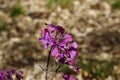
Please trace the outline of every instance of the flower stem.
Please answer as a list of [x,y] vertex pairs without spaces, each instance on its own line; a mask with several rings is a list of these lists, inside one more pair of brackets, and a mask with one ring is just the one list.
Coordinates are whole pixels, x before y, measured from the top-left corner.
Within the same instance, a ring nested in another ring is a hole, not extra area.
[[46,80],[48,80],[48,71],[50,60],[51,53],[51,49],[50,49],[47,60],[46,71]]

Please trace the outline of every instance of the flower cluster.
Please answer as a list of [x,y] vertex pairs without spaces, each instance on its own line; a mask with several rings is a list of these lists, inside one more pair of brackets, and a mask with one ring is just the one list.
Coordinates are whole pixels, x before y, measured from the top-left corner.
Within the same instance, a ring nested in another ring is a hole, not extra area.
[[17,71],[13,69],[9,70],[5,72],[4,70],[0,70],[0,80],[13,80],[13,77],[12,77],[14,74],[17,80],[22,80],[23,78],[22,74],[23,76],[23,71]]
[[70,74],[64,74],[63,77],[65,80],[76,80],[76,78],[72,78],[71,79]]
[[[79,71],[79,68],[78,67],[74,67],[73,65],[75,62],[75,58],[78,54],[76,50],[77,48],[77,44],[74,40],[73,42],[72,35],[66,33],[63,27],[59,26],[56,26],[51,24],[47,24],[48,27],[41,31],[42,33],[42,38],[39,39],[40,42],[44,43],[45,50],[46,49],[48,49],[48,47],[51,47],[51,56],[55,57],[56,61],[56,62],[69,65],[70,68],[72,69],[76,69],[76,71]],[[69,74],[64,74],[63,77],[65,80],[76,80],[74,79],[70,79],[70,75],[69,77],[68,75]],[[66,78],[66,75],[68,76]]]

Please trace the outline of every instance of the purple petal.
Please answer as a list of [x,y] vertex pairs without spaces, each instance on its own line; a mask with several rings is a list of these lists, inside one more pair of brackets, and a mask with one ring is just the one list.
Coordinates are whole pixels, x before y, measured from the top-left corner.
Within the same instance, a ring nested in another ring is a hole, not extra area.
[[57,26],[57,30],[62,34],[65,32],[64,28],[60,27],[62,26]]
[[77,55],[77,52],[72,50],[73,51],[70,51],[69,55],[70,53],[70,58],[74,59],[73,58]]
[[52,50],[52,54],[51,52],[52,56],[56,56],[56,58],[59,54],[58,48],[56,47],[55,46]]
[[70,74],[64,74],[63,77],[65,80],[78,80],[76,78],[72,78],[71,79]]
[[70,74],[64,74],[63,77],[65,80],[70,80]]
[[[68,34],[65,34],[63,40],[61,40],[61,43],[60,41],[59,45],[61,48],[68,48],[68,44],[71,40],[72,42],[72,36]],[[64,50],[65,49],[63,49],[63,50]]]
[[69,80],[78,80],[76,78],[72,78]]
[[49,24],[48,27],[49,31],[51,31],[56,30],[56,26],[55,26],[51,24]]
[[77,44],[78,43],[74,42],[72,43],[72,47],[77,48]]
[[67,42],[63,42],[59,43],[59,47],[62,51],[66,51],[64,50],[69,47],[67,45],[66,43]]
[[5,76],[6,78],[4,71],[2,70],[0,70],[0,80],[5,80]]
[[23,79],[23,71],[18,71],[16,74],[16,78],[19,80]]
[[50,33],[46,32],[43,37],[44,38],[40,38],[39,41],[44,43],[45,50],[47,48],[48,48],[49,45],[53,45],[53,38],[48,34]]
[[72,36],[68,34],[65,34],[64,37],[64,42],[68,42],[72,41]]
[[44,48],[47,49],[49,45],[49,44],[44,38],[40,38],[39,41],[44,43]]
[[59,54],[58,57],[58,62],[63,63],[65,63],[66,58],[65,58],[64,54]]
[[75,60],[76,59],[70,59],[69,64],[74,64]]

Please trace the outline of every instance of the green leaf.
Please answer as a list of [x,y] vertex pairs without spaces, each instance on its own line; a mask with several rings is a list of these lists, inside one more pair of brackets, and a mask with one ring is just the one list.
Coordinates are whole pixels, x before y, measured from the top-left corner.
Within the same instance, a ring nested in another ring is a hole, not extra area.
[[0,19],[0,31],[6,30],[5,22],[4,21]]
[[71,70],[73,69],[70,69],[68,65],[64,65],[61,67],[61,71],[65,73],[66,75],[68,73],[75,74],[75,71]]
[[117,60],[117,62],[115,61],[100,61],[93,59],[87,59],[85,60],[80,57],[76,57],[79,58],[81,62],[80,63],[81,70],[82,69],[86,71],[91,75],[93,75],[91,76],[97,79],[97,80],[100,79],[104,80],[105,79],[110,75],[112,75],[116,74],[113,69],[113,66],[119,64]]
[[49,9],[50,8],[53,8],[54,4],[55,4],[55,0],[49,0],[47,5]]
[[72,6],[73,0],[48,0],[48,5],[47,3],[48,8],[53,8],[59,6],[61,6],[63,8],[70,8]]
[[120,0],[115,0],[117,1],[113,2],[112,6],[114,7],[112,8],[120,8]]
[[11,9],[10,16],[12,17],[16,17],[22,14],[23,14],[24,10],[23,6],[19,5],[16,5],[15,7]]

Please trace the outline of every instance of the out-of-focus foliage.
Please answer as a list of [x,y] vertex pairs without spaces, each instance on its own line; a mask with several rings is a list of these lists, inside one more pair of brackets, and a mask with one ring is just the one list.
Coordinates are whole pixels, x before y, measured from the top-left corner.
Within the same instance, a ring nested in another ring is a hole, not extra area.
[[64,65],[62,66],[60,71],[65,73],[65,74],[69,73],[74,74],[77,73],[71,69],[70,69],[68,65]]
[[83,58],[80,58],[81,62],[80,61],[81,69],[82,69],[88,72],[88,74],[93,75],[91,76],[97,79],[102,79],[100,78],[104,79],[111,75],[115,75],[115,71],[113,69],[114,65],[119,64],[117,61],[98,61],[93,59],[89,59],[85,61],[83,60],[81,59]]
[[55,3],[55,0],[49,0],[47,6],[49,7],[47,8],[52,8]]
[[6,30],[5,23],[1,18],[0,21],[0,31]]
[[114,9],[115,8],[120,8],[120,0],[115,0],[112,5]]
[[48,0],[48,5],[47,3],[48,8],[54,8],[56,6],[61,6],[63,8],[70,8],[72,5],[73,0]]
[[16,17],[24,13],[24,9],[23,6],[19,5],[14,6],[11,10],[10,15],[12,17]]

